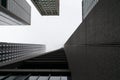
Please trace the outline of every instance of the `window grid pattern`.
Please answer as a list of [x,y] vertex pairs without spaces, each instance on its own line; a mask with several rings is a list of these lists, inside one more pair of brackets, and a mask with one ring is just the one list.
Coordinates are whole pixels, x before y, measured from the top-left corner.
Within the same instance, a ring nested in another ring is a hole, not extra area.
[[51,74],[47,76],[31,75],[32,74],[24,75],[16,75],[8,74],[6,75],[2,75],[0,76],[0,80],[69,80],[67,76],[52,76]]
[[45,51],[45,46],[44,45],[32,44],[25,44],[11,43],[0,43],[0,63],[4,63],[12,61],[23,57],[31,54],[32,54],[36,53],[34,52],[41,53]]
[[38,9],[40,11],[41,15],[59,15],[59,0],[32,0],[35,5]]

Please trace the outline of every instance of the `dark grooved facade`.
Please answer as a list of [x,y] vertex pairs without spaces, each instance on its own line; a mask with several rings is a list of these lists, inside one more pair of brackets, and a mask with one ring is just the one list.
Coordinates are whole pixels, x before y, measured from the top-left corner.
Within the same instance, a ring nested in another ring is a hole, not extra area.
[[[89,6],[90,11],[87,15],[83,20],[83,21],[74,33],[66,43],[65,45],[65,49],[68,60],[68,61],[72,76],[72,80],[120,80],[120,39],[120,0],[99,0],[98,3],[91,9]],[[92,1],[90,0],[84,0],[87,1]],[[88,6],[87,4],[86,8]],[[96,0],[92,0],[94,1]]]

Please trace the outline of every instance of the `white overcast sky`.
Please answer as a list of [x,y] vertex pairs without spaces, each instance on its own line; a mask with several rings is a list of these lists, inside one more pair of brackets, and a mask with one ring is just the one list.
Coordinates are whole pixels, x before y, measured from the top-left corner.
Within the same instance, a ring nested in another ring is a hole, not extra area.
[[82,17],[81,0],[60,0],[60,16],[41,16],[37,10],[31,2],[31,0],[27,0],[28,2],[31,6],[32,11],[31,20],[31,25],[29,26],[0,26],[0,42],[6,42],[23,43],[30,43],[41,44],[45,44],[47,49],[47,51],[49,51],[57,49],[63,47],[65,42],[67,41],[72,34],[80,24],[82,20],[81,17]]

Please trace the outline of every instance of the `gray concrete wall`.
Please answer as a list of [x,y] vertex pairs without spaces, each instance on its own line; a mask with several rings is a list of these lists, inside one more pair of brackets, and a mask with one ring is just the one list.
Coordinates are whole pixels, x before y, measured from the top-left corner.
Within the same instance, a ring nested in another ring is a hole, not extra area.
[[120,35],[119,37],[120,31],[120,9],[119,11],[120,5],[120,1],[118,0],[100,0],[98,4],[97,4],[83,21],[82,23],[70,38],[66,43],[65,45],[65,49],[69,64],[72,76],[72,80],[120,80],[120,58],[119,60],[120,54]]
[[25,21],[30,24],[31,20],[30,17],[31,19],[31,9],[27,2],[25,1],[27,0],[8,0],[8,2],[7,9],[11,12],[17,16],[21,18]]
[[7,6],[0,5],[0,25],[27,25],[31,24],[31,8],[27,2],[25,1],[27,0],[7,0],[6,5]]

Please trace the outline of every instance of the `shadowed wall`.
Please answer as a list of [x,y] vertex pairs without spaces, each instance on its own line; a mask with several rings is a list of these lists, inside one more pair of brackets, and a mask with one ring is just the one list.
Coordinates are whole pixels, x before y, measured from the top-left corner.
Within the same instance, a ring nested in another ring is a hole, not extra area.
[[120,31],[120,1],[118,0],[100,0],[97,4],[89,14],[84,20],[78,28],[66,43],[65,46],[66,56],[67,54],[70,69],[71,71],[72,76],[72,80],[120,80],[120,58],[120,35],[119,37]]

